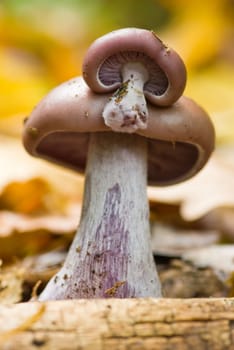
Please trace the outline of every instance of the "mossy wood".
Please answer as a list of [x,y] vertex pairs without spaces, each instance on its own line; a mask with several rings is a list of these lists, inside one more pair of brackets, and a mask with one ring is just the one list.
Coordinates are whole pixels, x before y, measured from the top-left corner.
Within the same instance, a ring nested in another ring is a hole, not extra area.
[[6,306],[0,306],[0,349],[25,349],[88,350],[104,350],[108,349],[117,350],[134,349],[149,350],[177,350],[194,349],[205,350],[234,349],[234,298],[209,299],[100,299],[56,301],[40,303],[32,302]]

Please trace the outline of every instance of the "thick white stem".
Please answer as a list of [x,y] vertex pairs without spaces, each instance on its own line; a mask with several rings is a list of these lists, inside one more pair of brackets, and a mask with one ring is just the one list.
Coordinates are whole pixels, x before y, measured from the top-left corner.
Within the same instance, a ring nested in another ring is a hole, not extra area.
[[85,190],[83,208],[80,224],[64,265],[58,273],[49,283],[41,295],[39,300],[78,298],[93,298],[118,297],[122,298],[139,297],[161,297],[160,284],[151,250],[149,220],[149,207],[146,193],[147,167],[147,142],[142,136],[113,133],[98,133],[91,135],[88,164],[87,163]]
[[123,82],[118,90],[114,94],[106,105],[103,112],[103,117],[106,125],[110,127],[115,131],[132,133],[138,129],[145,129],[147,126],[148,113],[144,94],[143,90],[144,84],[149,78],[147,70],[142,63],[136,62],[129,62],[124,65],[122,69],[122,80]]

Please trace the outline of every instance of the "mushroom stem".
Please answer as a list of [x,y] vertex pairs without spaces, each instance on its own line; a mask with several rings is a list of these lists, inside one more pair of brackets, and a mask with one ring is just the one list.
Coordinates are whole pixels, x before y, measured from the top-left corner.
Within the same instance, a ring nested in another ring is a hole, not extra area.
[[103,112],[103,116],[106,125],[111,127],[114,131],[131,133],[139,129],[145,129],[147,126],[148,112],[145,98],[143,90],[144,84],[149,78],[148,72],[141,62],[128,62],[123,65],[122,72],[122,83],[119,89],[115,92],[106,105]]
[[116,133],[97,133],[91,135],[88,163],[87,162],[84,199],[81,219],[78,230],[70,249],[63,267],[50,281],[40,296],[39,300],[82,298],[102,298],[117,297],[121,298],[140,297],[161,297],[160,285],[151,249],[149,221],[149,209],[146,191],[147,169],[147,140],[141,136]]

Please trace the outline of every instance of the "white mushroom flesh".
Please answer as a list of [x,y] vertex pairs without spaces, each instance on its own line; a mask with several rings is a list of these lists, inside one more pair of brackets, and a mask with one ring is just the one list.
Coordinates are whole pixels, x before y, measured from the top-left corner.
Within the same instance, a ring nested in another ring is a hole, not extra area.
[[145,82],[150,78],[147,70],[141,62],[129,62],[124,64],[121,71],[122,75],[122,83],[119,89],[115,92],[106,105],[103,111],[103,117],[106,125],[110,127],[113,131],[132,133],[139,129],[144,129],[147,127],[148,113],[146,102],[143,90]]

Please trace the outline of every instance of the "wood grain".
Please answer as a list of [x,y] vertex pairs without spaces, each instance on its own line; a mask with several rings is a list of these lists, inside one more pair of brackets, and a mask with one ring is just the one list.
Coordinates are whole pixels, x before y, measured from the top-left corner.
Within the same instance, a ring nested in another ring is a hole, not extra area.
[[230,298],[208,299],[104,299],[55,301],[42,303],[32,302],[6,306],[0,306],[0,349],[25,349],[88,350],[105,350],[109,349],[116,350],[151,350],[178,350],[192,349],[205,350],[234,349],[234,299]]

